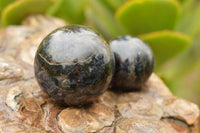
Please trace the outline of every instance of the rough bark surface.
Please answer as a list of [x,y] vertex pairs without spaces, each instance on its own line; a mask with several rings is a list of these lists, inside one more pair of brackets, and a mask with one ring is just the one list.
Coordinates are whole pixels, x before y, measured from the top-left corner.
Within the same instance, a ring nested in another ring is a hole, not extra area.
[[41,91],[34,77],[33,66],[34,55],[37,48],[44,36],[45,36],[55,28],[65,25],[63,21],[53,18],[38,16],[31,16],[20,26],[10,26],[0,31],[0,132],[3,133],[26,132],[58,133],[62,132],[71,133],[83,133],[87,132],[110,133],[161,133],[174,133],[181,132],[183,133],[198,132],[197,128],[199,115],[199,110],[198,106],[188,101],[175,97],[158,77],[153,73],[150,78],[140,91],[136,92],[122,93],[116,93],[111,91],[107,91],[92,104],[81,108],[65,107],[61,107],[57,105],[45,94]]

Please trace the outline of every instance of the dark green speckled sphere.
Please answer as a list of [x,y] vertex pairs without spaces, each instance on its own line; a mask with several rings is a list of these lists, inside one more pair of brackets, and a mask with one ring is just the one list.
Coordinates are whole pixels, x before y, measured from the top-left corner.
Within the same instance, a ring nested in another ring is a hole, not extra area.
[[55,100],[57,103],[65,105],[83,105],[91,102],[98,98],[108,87],[110,83],[112,76],[114,65],[114,57],[107,44],[101,37],[91,30],[81,26],[73,25],[56,29],[45,38],[41,43],[36,53],[34,65],[35,73],[36,78],[42,90]]
[[116,66],[115,67],[115,71],[112,82],[112,89],[119,91],[128,91],[139,90],[142,86],[147,80],[153,71],[154,65],[154,58],[153,53],[150,47],[144,42],[140,39],[135,37],[127,36],[122,36],[110,42],[111,51],[114,53]]

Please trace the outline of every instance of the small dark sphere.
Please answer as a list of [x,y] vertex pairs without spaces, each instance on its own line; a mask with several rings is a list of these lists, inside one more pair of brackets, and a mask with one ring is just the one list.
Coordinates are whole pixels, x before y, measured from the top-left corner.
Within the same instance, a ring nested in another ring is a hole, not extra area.
[[112,89],[118,91],[125,91],[140,90],[140,89],[145,82],[149,77],[153,71],[154,65],[154,58],[153,53],[149,46],[144,42],[138,38],[136,38],[129,36],[122,36],[110,42],[111,51],[114,53],[116,66],[115,71],[112,82]]
[[58,103],[62,105],[78,106],[90,103],[98,98],[108,87],[111,81],[113,71],[114,67],[114,57],[107,43],[97,34],[91,30],[81,26],[73,25],[59,28],[55,30],[45,37],[38,48],[37,52],[36,52],[34,65],[35,73],[36,78],[42,90],[45,92]]

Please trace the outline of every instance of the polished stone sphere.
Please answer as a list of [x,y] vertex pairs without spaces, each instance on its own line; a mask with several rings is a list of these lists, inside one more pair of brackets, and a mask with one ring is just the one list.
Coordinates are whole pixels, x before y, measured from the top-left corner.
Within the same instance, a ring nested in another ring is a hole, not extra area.
[[149,77],[153,71],[154,65],[154,58],[153,53],[149,46],[144,42],[141,39],[129,36],[122,36],[110,42],[111,51],[114,53],[116,66],[115,71],[112,82],[112,89],[119,91],[126,91],[139,90],[145,82]]
[[93,31],[87,28],[81,26],[73,25],[59,28],[55,30],[45,37],[39,46],[35,56],[35,60],[34,64],[35,74],[37,80],[42,90],[45,92],[58,103],[64,105],[73,105],[77,106],[82,105],[93,102],[100,95],[107,89],[111,81],[113,71],[114,67],[114,57],[107,43],[97,34]]

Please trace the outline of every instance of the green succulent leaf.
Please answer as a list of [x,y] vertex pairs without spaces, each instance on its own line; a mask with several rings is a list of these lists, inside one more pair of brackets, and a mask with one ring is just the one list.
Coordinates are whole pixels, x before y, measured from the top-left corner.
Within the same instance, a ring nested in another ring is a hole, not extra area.
[[0,12],[8,5],[16,0],[0,0]]
[[112,11],[115,12],[115,10],[119,8],[122,4],[126,2],[128,0],[101,0],[104,4],[105,5]]
[[157,68],[163,64],[163,63],[167,61],[173,57],[174,57],[184,51],[190,45],[191,41],[191,40],[188,36],[181,33],[171,31],[167,30],[163,30],[165,31],[159,31],[146,34],[138,36],[141,38],[146,42],[149,44],[152,49],[154,53],[156,64],[156,68]]
[[[176,58],[175,58],[165,65],[163,65],[159,71],[159,73],[162,73],[162,75],[166,81],[171,82],[177,82],[174,80],[179,80],[180,78],[185,76],[192,72],[197,67],[195,66],[200,66],[200,57],[199,59],[200,53],[200,32],[197,37],[192,41],[191,46],[189,49],[182,54]],[[167,71],[164,70],[168,69],[167,70]]]
[[19,24],[20,24],[23,19],[28,15],[30,14],[34,14],[39,13],[44,14],[48,8],[54,4],[54,1],[52,0],[19,0],[21,1],[16,1],[12,3],[5,8],[2,13],[2,20],[4,25]]
[[53,16],[54,14],[54,17],[56,13],[59,9],[63,1],[64,0],[54,0],[54,5],[48,8],[47,12],[45,13],[48,15],[52,15]]
[[178,3],[174,0],[133,0],[127,2],[120,7],[117,11],[115,15],[117,20],[129,34],[136,35],[138,35],[144,33],[161,30],[168,29],[173,29],[175,25],[177,18],[179,14],[179,10],[180,8]]
[[93,26],[99,31],[103,34],[106,39],[110,39],[120,35],[124,33],[123,32],[116,21],[115,20],[114,16],[113,16],[112,12],[110,12],[102,2],[101,0],[88,0],[88,4],[85,14],[86,12],[86,16],[89,23]]
[[186,4],[187,4],[186,7],[188,8],[183,8],[183,11],[182,16],[178,23],[176,27],[176,30],[192,36],[194,37],[197,36],[197,35],[200,31],[200,2],[197,2],[193,0],[189,0]]
[[183,3],[188,0],[177,0],[181,3]]
[[57,0],[57,2],[55,6],[50,9],[50,11],[48,11],[48,14],[56,16],[61,18],[65,20],[70,23],[76,24],[80,24],[84,22],[85,20],[84,14],[85,0]]

